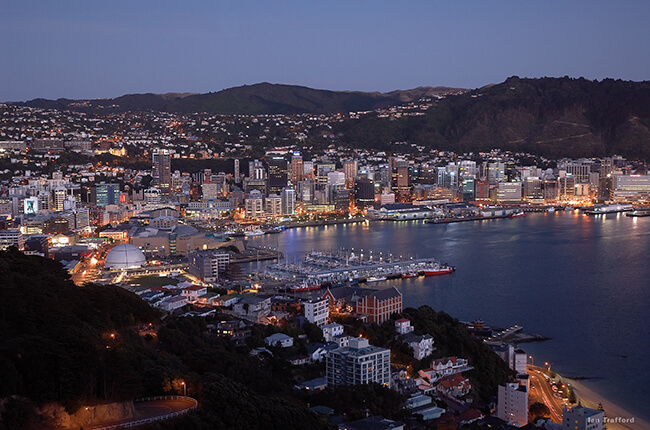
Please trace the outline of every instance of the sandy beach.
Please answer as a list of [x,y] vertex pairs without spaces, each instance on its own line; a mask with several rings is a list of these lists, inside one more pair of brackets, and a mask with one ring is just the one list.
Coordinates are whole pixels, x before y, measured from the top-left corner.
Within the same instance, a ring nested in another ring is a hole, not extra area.
[[600,395],[593,390],[587,387],[580,381],[573,380],[568,378],[564,378],[573,387],[578,398],[583,406],[590,408],[597,409],[599,403],[602,403],[606,416],[608,420],[607,425],[607,430],[650,430],[650,423],[638,417]]

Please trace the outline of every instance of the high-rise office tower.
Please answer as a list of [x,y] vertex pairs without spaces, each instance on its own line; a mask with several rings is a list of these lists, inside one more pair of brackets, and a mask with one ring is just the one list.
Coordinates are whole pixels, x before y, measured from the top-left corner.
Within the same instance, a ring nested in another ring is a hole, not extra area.
[[310,178],[308,179],[313,179],[315,178],[314,173],[314,162],[312,161],[304,161],[303,159],[303,179]]
[[292,215],[295,213],[296,201],[296,190],[289,188],[284,188],[281,195],[282,215]]
[[120,185],[111,183],[108,184],[102,183],[95,185],[92,190],[92,201],[96,206],[101,207],[105,207],[109,205],[119,204]]
[[152,155],[153,170],[152,174],[153,178],[153,184],[159,188],[163,194],[170,194],[171,184],[171,153],[168,149],[154,148]]
[[235,159],[234,162],[234,179],[235,183],[240,183],[241,178],[240,177],[240,161],[239,159]]
[[374,200],[375,190],[374,183],[371,179],[365,178],[357,178],[355,181],[355,203],[358,208],[363,209],[371,206],[374,204]]
[[273,157],[268,161],[269,167],[269,193],[277,194],[281,193],[282,189],[286,187],[289,179],[288,163],[284,157]]
[[68,192],[66,188],[62,186],[60,186],[53,189],[53,209],[56,211],[62,211],[64,208],[64,202],[68,196]]
[[345,175],[345,185],[347,189],[351,189],[354,184],[354,178],[356,177],[358,168],[358,164],[356,160],[343,160],[343,171]]
[[291,159],[291,170],[290,179],[293,186],[296,186],[297,183],[302,180],[303,176],[303,158],[300,152],[294,152]]
[[335,163],[328,160],[325,160],[318,163],[317,168],[317,174],[316,181],[318,184],[327,185],[327,174],[330,172],[335,170]]
[[487,172],[488,182],[492,185],[505,180],[505,163],[501,162],[490,162],[487,166]]
[[249,178],[257,180],[261,180],[266,179],[266,172],[262,162],[258,160],[253,161],[249,162]]
[[410,167],[406,166],[400,166],[396,168],[396,180],[394,190],[398,202],[411,202],[411,184]]

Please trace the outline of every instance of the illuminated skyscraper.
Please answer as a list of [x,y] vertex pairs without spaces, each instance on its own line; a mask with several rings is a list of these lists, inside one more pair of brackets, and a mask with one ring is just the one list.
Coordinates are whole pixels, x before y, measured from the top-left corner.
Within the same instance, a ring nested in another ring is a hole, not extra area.
[[358,164],[356,160],[343,160],[343,171],[345,175],[345,184],[347,189],[352,189],[354,182],[354,178],[356,177],[358,168]]
[[240,161],[239,159],[235,159],[234,162],[234,179],[235,183],[240,183],[241,178],[240,177]]
[[291,159],[291,171],[290,178],[292,185],[296,186],[297,183],[302,180],[303,176],[303,158],[300,152],[294,152]]
[[372,206],[374,203],[374,181],[367,178],[357,178],[355,181],[355,200],[357,208],[363,209]]
[[155,185],[160,189],[162,193],[167,195],[170,194],[171,184],[171,154],[169,150],[157,148],[153,150],[152,157],[153,170],[152,168],[153,184]]
[[411,202],[411,182],[410,167],[406,166],[400,166],[396,168],[396,178],[394,190],[398,202]]
[[296,201],[296,190],[289,188],[284,188],[281,195],[282,215],[292,215],[295,213]]
[[279,194],[287,184],[289,178],[288,163],[284,157],[273,157],[268,161],[269,167],[269,193]]
[[92,190],[92,201],[96,206],[101,207],[105,207],[109,205],[119,204],[120,189],[120,185],[111,183],[108,184],[102,183],[95,185]]

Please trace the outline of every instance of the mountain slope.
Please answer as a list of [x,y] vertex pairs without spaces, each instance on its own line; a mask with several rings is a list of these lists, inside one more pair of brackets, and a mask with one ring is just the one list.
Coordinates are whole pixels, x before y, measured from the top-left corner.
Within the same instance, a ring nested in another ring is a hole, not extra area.
[[389,149],[392,142],[405,141],[443,150],[452,150],[458,152],[487,151],[494,148],[505,150],[527,152],[552,157],[589,157],[619,154],[630,157],[650,158],[650,82],[628,82],[609,80],[597,81],[563,78],[523,79],[513,77],[500,84],[445,98],[432,106],[425,116],[404,118],[394,121],[372,115],[358,121],[338,124],[336,131],[342,134],[342,141],[356,146]]

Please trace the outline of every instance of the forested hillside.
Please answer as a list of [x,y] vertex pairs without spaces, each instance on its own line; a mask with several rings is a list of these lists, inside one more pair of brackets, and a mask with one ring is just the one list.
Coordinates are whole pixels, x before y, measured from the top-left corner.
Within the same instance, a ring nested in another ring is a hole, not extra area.
[[458,153],[485,151],[496,148],[513,151],[527,152],[552,158],[567,157],[596,157],[617,154],[632,158],[650,159],[650,82],[628,82],[617,80],[590,81],[583,79],[557,78],[526,79],[512,77],[502,83],[440,100],[429,109],[425,116],[414,116],[397,119],[385,118],[370,115],[359,120],[337,123],[335,129],[341,141],[354,146],[390,149],[393,142],[415,143],[430,148],[454,151]]

